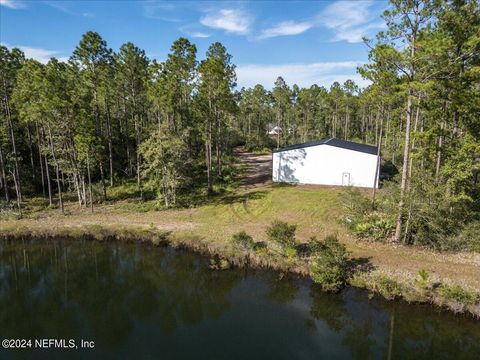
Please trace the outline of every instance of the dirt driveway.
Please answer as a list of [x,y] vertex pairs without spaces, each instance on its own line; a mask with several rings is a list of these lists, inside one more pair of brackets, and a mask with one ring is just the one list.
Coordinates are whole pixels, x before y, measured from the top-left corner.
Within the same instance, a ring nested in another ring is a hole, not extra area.
[[272,169],[272,154],[255,154],[247,151],[243,148],[236,148],[234,152],[235,154],[246,166],[245,173],[241,180],[241,186],[247,188],[253,188],[265,185],[271,183]]

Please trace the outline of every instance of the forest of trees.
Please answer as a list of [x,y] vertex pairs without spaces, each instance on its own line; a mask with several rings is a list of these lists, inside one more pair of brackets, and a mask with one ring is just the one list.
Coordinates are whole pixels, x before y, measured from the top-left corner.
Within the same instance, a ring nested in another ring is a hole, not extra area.
[[[20,50],[0,47],[1,106],[0,145],[0,183],[5,208],[21,208],[29,197],[42,196],[62,211],[65,195],[74,196],[80,206],[93,208],[94,203],[108,200],[108,189],[126,181],[135,181],[140,199],[145,199],[145,191],[153,191],[166,207],[175,205],[178,193],[203,188],[206,196],[215,192],[215,186],[228,178],[233,146],[244,145],[251,150],[277,147],[331,136],[380,146],[385,168],[397,173],[377,196],[371,211],[363,210],[364,230],[379,231],[396,242],[440,245],[449,239],[479,235],[480,228],[480,13],[478,0],[391,0],[389,9],[384,13],[387,29],[365,44],[370,48],[369,63],[359,68],[360,74],[372,83],[362,90],[352,80],[327,88],[315,84],[308,88],[291,87],[279,76],[271,91],[260,85],[247,89],[237,89],[235,69],[231,56],[220,42],[212,43],[202,61],[198,59],[196,46],[185,38],[176,39],[165,62],[148,59],[143,50],[128,42],[115,53],[97,32],[85,33],[66,63],[53,58],[45,65],[26,57]],[[274,125],[283,129],[277,136],[267,135]]]

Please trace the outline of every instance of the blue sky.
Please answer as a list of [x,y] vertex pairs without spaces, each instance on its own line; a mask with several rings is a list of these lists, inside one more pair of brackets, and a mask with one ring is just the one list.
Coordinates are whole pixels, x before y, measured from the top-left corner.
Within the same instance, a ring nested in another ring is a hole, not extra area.
[[334,80],[342,82],[350,78],[362,85],[367,85],[356,72],[356,67],[367,61],[368,49],[362,41],[363,35],[372,38],[385,25],[380,16],[387,5],[385,1],[360,0],[354,1],[234,1],[197,2],[177,1],[54,1],[0,0],[0,42],[8,47],[19,47],[29,56],[45,63],[51,55],[61,59],[67,59],[84,33],[90,30],[99,32],[113,50],[117,50],[123,43],[130,41],[146,51],[148,57],[164,60],[173,41],[181,36],[187,37],[197,45],[199,59],[203,58],[208,46],[215,41],[221,41],[227,48],[237,66],[238,87],[249,87],[259,83],[270,89],[277,76],[282,75],[289,85],[309,86],[314,83],[328,87]]

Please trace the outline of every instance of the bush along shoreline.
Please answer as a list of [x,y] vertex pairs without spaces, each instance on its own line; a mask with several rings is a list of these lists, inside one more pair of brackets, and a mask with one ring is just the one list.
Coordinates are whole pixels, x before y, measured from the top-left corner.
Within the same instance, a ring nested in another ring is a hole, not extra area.
[[480,294],[461,285],[447,282],[434,281],[426,270],[419,269],[418,274],[400,279],[393,274],[374,270],[350,257],[344,245],[340,243],[335,235],[329,235],[320,240],[313,235],[307,243],[298,243],[295,238],[296,225],[274,220],[266,230],[265,238],[269,241],[257,241],[245,231],[238,232],[221,244],[213,244],[193,234],[167,232],[153,226],[147,227],[92,225],[36,229],[28,227],[0,227],[0,238],[6,240],[36,239],[43,240],[54,238],[73,240],[79,239],[97,241],[137,241],[192,251],[210,257],[210,269],[215,270],[225,270],[235,267],[266,268],[284,273],[308,277],[324,291],[340,292],[346,285],[367,290],[372,296],[377,295],[389,300],[404,300],[410,303],[427,303],[460,314],[468,314],[480,320]]

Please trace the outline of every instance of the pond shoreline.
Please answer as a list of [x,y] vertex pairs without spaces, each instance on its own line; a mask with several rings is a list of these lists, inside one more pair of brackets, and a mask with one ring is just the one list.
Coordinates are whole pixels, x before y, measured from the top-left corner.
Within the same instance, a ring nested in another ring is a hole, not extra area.
[[[245,267],[255,269],[267,269],[311,279],[307,263],[303,258],[292,261],[267,251],[258,253],[254,251],[241,252],[232,248],[227,240],[222,245],[209,243],[193,233],[178,233],[174,231],[164,231],[154,227],[112,226],[100,225],[84,225],[80,226],[64,226],[46,229],[25,227],[1,228],[0,238],[7,240],[34,239],[50,239],[85,240],[105,242],[110,241],[142,242],[151,244],[155,246],[169,246],[175,249],[182,249],[212,258],[213,267],[220,271],[233,267]],[[444,285],[439,283],[425,284],[419,284],[418,279],[410,279],[406,281],[400,281],[388,273],[376,274],[358,270],[347,280],[346,286],[367,290],[370,294],[379,296],[387,300],[402,300],[410,303],[429,304],[439,309],[474,318],[480,320],[480,302],[477,294],[477,302],[472,302],[468,297],[461,295],[469,293],[458,285],[451,285],[450,288],[464,291],[459,295],[455,293],[451,295],[437,291]]]

